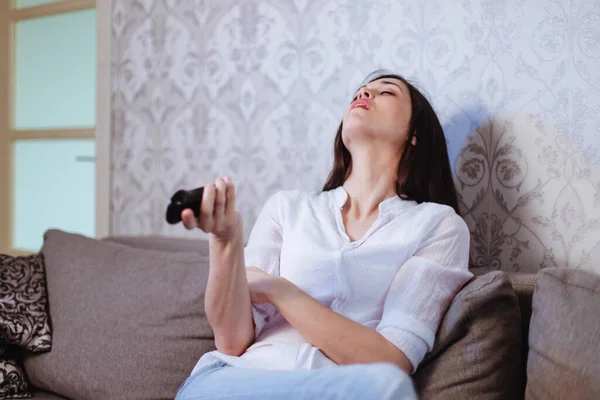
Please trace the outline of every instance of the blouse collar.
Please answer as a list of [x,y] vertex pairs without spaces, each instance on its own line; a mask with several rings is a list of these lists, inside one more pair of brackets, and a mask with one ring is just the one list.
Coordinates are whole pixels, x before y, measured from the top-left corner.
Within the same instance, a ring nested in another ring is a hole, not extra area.
[[[394,196],[382,201],[379,205],[379,213],[382,214],[387,214],[387,213],[400,211],[418,205],[417,201],[403,199],[398,196]],[[344,206],[348,198],[348,194],[342,185],[333,190],[332,193],[334,203],[337,208],[340,209]]]

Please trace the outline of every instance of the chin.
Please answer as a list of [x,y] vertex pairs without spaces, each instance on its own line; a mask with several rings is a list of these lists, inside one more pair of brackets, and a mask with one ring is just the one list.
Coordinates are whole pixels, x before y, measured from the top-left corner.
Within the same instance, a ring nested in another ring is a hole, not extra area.
[[345,126],[342,135],[343,141],[347,148],[349,147],[349,144],[353,142],[372,141],[375,135],[372,127],[366,126],[363,124],[346,127]]
[[368,130],[372,128],[372,124],[367,119],[356,116],[350,116],[345,120],[343,122],[343,127],[344,131],[350,132],[359,131],[364,131]]

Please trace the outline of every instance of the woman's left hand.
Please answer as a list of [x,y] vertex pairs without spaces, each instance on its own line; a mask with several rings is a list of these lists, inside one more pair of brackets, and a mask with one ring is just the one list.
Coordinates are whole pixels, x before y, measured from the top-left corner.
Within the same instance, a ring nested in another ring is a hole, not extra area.
[[273,302],[273,297],[277,292],[283,282],[283,279],[278,277],[273,276],[256,267],[247,267],[246,271],[251,300],[252,303],[266,303]]

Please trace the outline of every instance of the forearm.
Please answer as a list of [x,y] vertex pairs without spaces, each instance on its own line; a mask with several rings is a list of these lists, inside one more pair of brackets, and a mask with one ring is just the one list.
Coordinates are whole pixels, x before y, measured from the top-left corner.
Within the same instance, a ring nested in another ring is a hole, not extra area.
[[215,334],[215,346],[222,352],[232,355],[241,355],[254,340],[254,329],[249,292],[244,262],[243,236],[240,228],[239,234],[227,242],[220,241],[211,235],[210,242],[210,266],[205,298],[205,309],[208,320]]
[[408,374],[412,373],[412,365],[403,352],[377,332],[337,313],[324,306],[294,285],[286,281],[282,281],[282,287],[273,295],[272,302],[287,321],[302,334],[306,340],[339,365],[363,363],[389,362],[398,366]]

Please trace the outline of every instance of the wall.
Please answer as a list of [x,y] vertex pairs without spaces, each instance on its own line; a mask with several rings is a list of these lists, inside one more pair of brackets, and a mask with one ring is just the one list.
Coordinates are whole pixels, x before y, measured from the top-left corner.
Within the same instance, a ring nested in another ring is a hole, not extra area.
[[115,234],[142,234],[189,235],[181,226],[171,227],[163,223],[165,203],[176,188],[200,186],[220,175],[231,174],[238,187],[238,204],[248,233],[265,199],[279,189],[294,188],[318,190],[331,167],[332,140],[351,93],[368,73],[380,67],[391,68],[418,82],[432,101],[444,125],[465,217],[472,231],[472,262],[477,273],[493,269],[532,271],[551,266],[600,269],[600,2],[589,0],[396,1],[304,0],[114,0],[113,17],[113,112],[112,229]]

